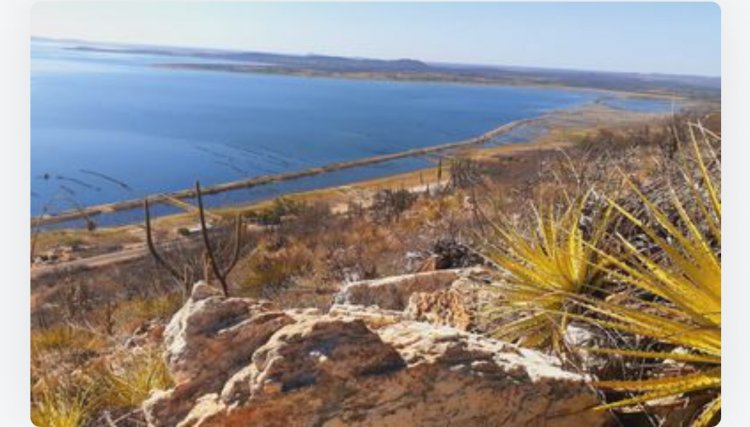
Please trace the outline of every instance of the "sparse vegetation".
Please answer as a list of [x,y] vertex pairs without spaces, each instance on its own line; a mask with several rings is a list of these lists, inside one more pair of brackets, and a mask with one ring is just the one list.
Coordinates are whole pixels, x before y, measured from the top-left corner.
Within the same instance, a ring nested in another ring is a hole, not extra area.
[[[642,202],[654,224],[650,225],[616,202],[610,202],[623,216],[645,234],[658,250],[655,254],[644,254],[631,240],[619,235],[626,257],[603,254],[612,266],[608,270],[609,276],[641,292],[631,292],[615,303],[604,300],[576,299],[577,304],[588,310],[587,315],[579,317],[598,326],[649,338],[666,346],[656,352],[647,348],[623,349],[597,349],[601,353],[681,362],[685,365],[680,374],[664,375],[656,368],[649,378],[625,381],[620,380],[598,381],[597,387],[641,394],[607,404],[603,408],[614,408],[647,402],[666,397],[701,392],[708,393],[711,397],[694,419],[692,427],[707,426],[719,413],[721,406],[721,266],[720,252],[721,232],[721,201],[716,179],[719,168],[717,156],[708,165],[701,148],[707,148],[714,155],[708,133],[701,136],[706,147],[700,147],[691,127],[691,144],[682,150],[692,150],[692,156],[683,163],[683,182],[669,184],[672,215],[638,190],[632,189]],[[687,195],[680,199],[679,192]]]
[[289,198],[281,197],[275,199],[270,207],[257,211],[251,211],[247,218],[262,225],[280,225],[284,219],[298,214],[307,208],[307,204],[303,201],[299,201]]
[[482,175],[480,166],[478,162],[470,158],[459,157],[451,160],[449,172],[450,172],[450,179],[448,185],[449,188],[464,189],[473,187],[482,183]]
[[402,213],[408,209],[413,204],[417,197],[417,195],[406,189],[394,190],[386,189],[377,192],[374,196],[371,210],[376,220],[382,222],[390,222],[399,219]]
[[[342,282],[434,269],[462,267],[482,263],[494,267],[500,284],[491,314],[491,333],[505,340],[572,357],[563,359],[592,375],[607,401],[600,409],[648,412],[658,398],[677,399],[695,410],[686,417],[697,427],[715,424],[720,415],[721,387],[721,266],[720,125],[716,116],[679,118],[637,129],[618,128],[578,135],[578,143],[564,150],[532,150],[507,156],[483,153],[481,159],[448,163],[451,183],[443,192],[415,192],[396,183],[375,193],[369,203],[352,202],[344,213],[326,203],[280,197],[264,210],[231,212],[244,216],[242,243],[237,251],[237,222],[222,219],[204,228],[220,268],[236,264],[234,269],[221,268],[229,295],[269,298],[283,307],[328,307]],[[150,257],[105,270],[71,271],[35,283],[34,327],[32,331],[32,418],[39,426],[106,426],[108,416],[124,425],[139,425],[138,407],[151,391],[172,384],[160,356],[159,332],[183,302],[183,285],[211,275],[201,238],[176,228],[182,246],[168,249],[151,242],[172,272]],[[566,334],[569,325],[587,329],[594,336],[594,345],[570,346]],[[582,353],[606,357],[602,364],[586,365]],[[150,230],[162,242],[165,231]],[[71,239],[76,233],[58,233]]]
[[[506,271],[509,287],[498,289],[502,297],[494,311],[504,316],[497,330],[501,337],[516,340],[527,346],[560,349],[555,343],[563,339],[568,321],[579,321],[615,336],[624,334],[634,339],[619,339],[615,347],[597,347],[583,349],[599,355],[663,361],[648,369],[631,368],[618,378],[595,381],[594,385],[605,390],[637,394],[625,397],[615,394],[600,410],[638,405],[669,397],[702,402],[690,417],[692,427],[704,427],[714,422],[721,410],[721,203],[718,184],[720,137],[697,124],[688,124],[689,140],[678,145],[674,152],[661,150],[659,155],[675,159],[681,165],[673,170],[674,176],[654,177],[665,181],[656,194],[648,196],[634,184],[631,178],[625,178],[626,184],[640,209],[636,212],[612,198],[605,202],[606,214],[590,218],[590,238],[583,238],[583,204],[579,202],[567,208],[562,216],[537,214],[537,232],[524,236],[515,227],[493,224],[497,239],[489,246],[488,255]],[[606,232],[618,245],[598,246]],[[614,210],[621,220],[616,227],[610,227],[610,213]],[[674,363],[681,363],[678,373],[674,374]]]
[[121,366],[109,368],[102,376],[105,406],[109,408],[131,409],[136,408],[146,399],[152,390],[166,389],[172,386],[172,381],[159,353],[150,350],[136,354],[122,362]]
[[67,377],[54,376],[45,371],[34,385],[34,395],[32,401],[32,420],[37,426],[66,427],[76,427],[84,425],[101,425],[104,418],[114,415],[121,421],[131,418],[137,419],[140,411],[139,406],[153,390],[167,388],[172,385],[172,381],[160,356],[152,349],[142,349],[135,352],[121,349],[104,359],[91,359],[78,365],[73,374]]
[[72,350],[79,351],[95,350],[101,348],[105,345],[99,336],[86,330],[67,325],[57,325],[44,329],[40,328],[33,331],[31,337],[31,345],[32,351],[38,354],[49,352],[60,352]]
[[39,392],[36,402],[32,405],[31,418],[32,422],[37,426],[52,427],[78,427],[85,424],[90,414],[89,393],[79,392],[78,393],[59,389],[47,389]]
[[[227,277],[237,263],[243,246],[243,238],[245,234],[245,226],[241,216],[237,214],[233,226],[234,231],[233,240],[233,247],[230,260],[223,265],[219,265],[217,250],[209,235],[209,229],[204,208],[200,183],[196,181],[195,192],[198,204],[198,212],[203,248],[203,280],[208,282],[214,277],[218,280],[225,296],[229,297],[229,288]],[[166,270],[177,284],[183,288],[185,296],[189,294],[195,273],[181,265],[171,265],[159,252],[154,242],[150,215],[149,200],[144,199],[144,216],[147,244],[150,253],[158,265]],[[211,270],[207,270],[209,265]]]

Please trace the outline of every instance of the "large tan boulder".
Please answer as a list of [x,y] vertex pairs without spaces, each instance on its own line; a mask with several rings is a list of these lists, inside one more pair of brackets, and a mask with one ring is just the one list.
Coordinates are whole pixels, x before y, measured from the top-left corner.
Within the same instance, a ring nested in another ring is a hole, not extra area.
[[191,296],[185,304],[173,317],[164,331],[165,361],[177,386],[173,390],[158,393],[146,402],[151,425],[172,425],[192,407],[193,400],[203,394],[220,390],[229,376],[246,365],[250,356],[280,328],[295,321],[293,317],[275,308],[268,302],[242,298],[226,298],[216,289],[203,282],[194,285]]
[[455,330],[416,322],[404,322],[384,328],[377,333],[367,329],[363,321],[322,318],[284,327],[264,346],[257,351],[251,364],[230,379],[220,394],[205,396],[179,426],[224,427],[255,426],[447,426],[459,425],[576,427],[601,426],[606,423],[606,413],[589,410],[598,403],[596,395],[585,385],[584,377],[561,370],[553,360],[535,352]]
[[231,371],[239,364],[246,362],[245,357],[267,341],[269,337],[281,327],[294,321],[290,316],[274,307],[270,302],[253,300],[244,298],[224,298],[218,289],[209,286],[202,281],[195,285],[191,296],[186,303],[173,317],[164,332],[166,348],[165,358],[175,381],[180,382],[187,379],[195,380],[207,376],[215,377],[216,372]]
[[385,311],[381,316],[375,308],[338,306],[330,313],[280,311],[255,300],[222,297],[201,287],[171,322],[165,333],[166,360],[178,384],[174,389],[155,393],[143,406],[150,426],[227,426],[445,426],[452,425],[594,427],[606,424],[606,413],[588,410],[599,401],[581,375],[564,371],[556,359],[482,336],[432,324],[403,320],[396,311]]

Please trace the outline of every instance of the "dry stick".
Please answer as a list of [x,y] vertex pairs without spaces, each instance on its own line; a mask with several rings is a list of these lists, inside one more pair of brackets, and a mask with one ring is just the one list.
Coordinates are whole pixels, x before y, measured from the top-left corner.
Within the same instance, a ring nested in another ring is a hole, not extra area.
[[157,251],[153,241],[151,223],[149,203],[148,198],[144,198],[144,203],[145,223],[147,243],[148,248],[151,254],[158,264],[169,272],[171,276],[179,285],[183,287],[187,295],[187,283],[186,277],[181,277],[173,267],[167,263]]
[[225,276],[227,276],[236,265],[239,260],[241,245],[243,239],[244,233],[244,228],[243,223],[242,216],[238,213],[235,219],[235,245],[233,257],[229,264],[225,270]]
[[211,285],[210,263],[205,249],[204,250],[201,255],[201,262],[204,280],[205,280],[206,284]]
[[202,195],[199,181],[196,181],[195,187],[199,210],[199,214],[201,229],[204,245],[210,261],[212,269],[217,278],[221,284],[223,293],[225,297],[229,296],[228,286],[224,275],[220,270],[213,251],[211,247],[206,225],[204,208],[202,199]]
[[112,420],[111,416],[109,411],[105,411],[104,416],[104,420],[107,424],[108,427],[117,427],[116,423]]

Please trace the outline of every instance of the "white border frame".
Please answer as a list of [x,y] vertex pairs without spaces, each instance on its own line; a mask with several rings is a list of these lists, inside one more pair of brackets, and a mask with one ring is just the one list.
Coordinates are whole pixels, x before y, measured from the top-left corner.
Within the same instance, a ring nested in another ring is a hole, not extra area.
[[[29,133],[29,60],[30,12],[34,2],[26,0],[4,0],[0,5],[0,39],[2,60],[0,64],[0,132],[1,166],[0,191],[6,195],[2,211],[3,239],[1,260],[4,273],[0,282],[4,296],[0,300],[3,349],[0,353],[0,368],[2,372],[0,426],[31,426],[29,415],[29,324],[29,208],[30,166]],[[746,0],[718,0],[722,13],[722,131],[724,138],[722,175],[724,212],[723,268],[724,272],[724,361],[722,426],[747,426],[747,397],[750,393],[750,353],[747,340],[750,323],[750,261],[747,247],[750,243],[750,199],[747,188],[750,183],[750,141],[750,122],[746,105],[750,102],[750,43],[750,3]]]

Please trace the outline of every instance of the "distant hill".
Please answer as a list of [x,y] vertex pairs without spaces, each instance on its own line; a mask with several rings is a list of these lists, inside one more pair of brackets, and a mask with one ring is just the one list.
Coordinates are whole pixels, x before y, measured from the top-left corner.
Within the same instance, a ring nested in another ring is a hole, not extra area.
[[[167,57],[179,57],[179,62],[166,62],[160,66],[183,68],[221,70],[233,72],[259,72],[302,75],[404,80],[449,81],[493,84],[534,85],[553,85],[662,94],[670,94],[719,101],[720,97],[721,79],[717,77],[639,73],[608,72],[462,64],[428,63],[413,59],[402,59],[390,60],[333,56],[315,54],[299,55],[248,51],[241,51],[100,43],[66,40],[72,50],[105,52],[110,53],[159,55]],[[185,60],[191,57],[202,60],[194,63]],[[37,38],[33,40],[49,40]]]

